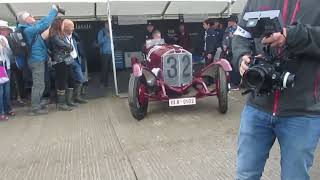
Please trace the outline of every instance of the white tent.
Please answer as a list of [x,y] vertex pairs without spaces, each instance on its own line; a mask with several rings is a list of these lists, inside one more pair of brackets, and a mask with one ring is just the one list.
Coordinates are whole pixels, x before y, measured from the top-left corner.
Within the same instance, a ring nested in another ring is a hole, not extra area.
[[[203,19],[207,17],[227,17],[230,13],[237,14],[241,13],[244,6],[247,0],[206,0],[182,1],[178,0],[166,1],[157,1],[149,0],[145,1],[119,0],[112,0],[108,1],[104,0],[97,0],[93,1],[87,0],[56,0],[54,1],[62,6],[66,11],[66,17],[71,19],[92,20],[100,20],[107,19],[111,20],[111,16],[119,16],[119,24],[122,19],[135,22],[139,19],[141,23],[145,22],[149,19],[170,19],[168,18],[178,19],[178,14],[183,14],[185,21],[191,22],[198,19]],[[38,0],[0,0],[0,18],[14,22],[15,20],[15,15],[20,11],[26,11],[31,12],[34,17],[41,17],[47,15],[48,10],[53,2],[52,1]],[[114,74],[115,85],[117,96],[118,94],[116,74]],[[115,66],[115,61],[113,56],[114,73],[116,73]],[[113,29],[109,23],[110,29]]]
[[[230,9],[232,13],[237,14],[241,12],[247,0],[215,0],[179,1],[175,0],[171,1],[133,1],[111,0],[110,3],[111,11],[111,15],[116,15],[121,16],[125,15],[130,16],[144,16],[147,18],[175,18],[178,14],[191,15],[228,16],[229,5],[230,3]],[[67,0],[63,1],[56,0],[66,11],[66,16],[69,18],[78,18],[91,20],[95,18],[106,18],[107,16],[106,6],[107,6],[106,0],[104,2],[100,1]],[[15,14],[18,12],[23,10],[32,12],[32,15],[39,17],[46,15],[52,2],[48,1],[38,0],[29,1],[31,0],[0,0],[0,15],[1,19],[11,20],[11,21],[15,20]]]

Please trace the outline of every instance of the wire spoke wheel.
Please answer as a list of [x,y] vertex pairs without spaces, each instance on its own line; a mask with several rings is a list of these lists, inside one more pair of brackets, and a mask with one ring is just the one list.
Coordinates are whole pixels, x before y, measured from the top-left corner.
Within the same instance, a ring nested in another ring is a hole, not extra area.
[[141,120],[146,116],[148,108],[149,98],[147,94],[148,94],[148,89],[145,83],[145,80],[143,76],[139,77],[134,77],[136,76],[131,75],[129,83],[128,96],[129,105],[131,113],[134,118],[138,120]]

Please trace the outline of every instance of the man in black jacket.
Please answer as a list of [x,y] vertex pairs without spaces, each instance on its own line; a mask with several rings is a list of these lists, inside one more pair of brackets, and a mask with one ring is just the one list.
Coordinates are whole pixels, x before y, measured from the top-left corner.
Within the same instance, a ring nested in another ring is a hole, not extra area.
[[221,45],[219,42],[220,33],[218,30],[219,22],[215,19],[210,19],[212,18],[208,19],[203,22],[203,26],[206,31],[205,32],[205,38],[204,36],[205,43],[204,48],[206,61],[206,65],[210,64],[213,60],[216,54],[217,50],[217,48],[221,46]]
[[[228,20],[228,26],[225,31],[223,39],[223,48],[224,56],[232,65],[232,41],[233,35],[237,28],[237,24],[238,20],[237,16],[233,15],[231,15]],[[233,67],[232,70],[232,72],[230,72],[230,83],[231,87],[230,90],[239,90],[239,86],[241,79],[241,78],[237,70]]]
[[[296,74],[295,82],[295,86],[281,91],[277,91],[270,95],[260,96],[250,95],[241,117],[241,122],[239,134],[237,165],[237,180],[256,180],[260,179],[270,150],[276,139],[278,140],[281,150],[281,176],[282,180],[306,180],[310,179],[308,172],[313,163],[314,155],[320,136],[320,60],[320,20],[320,11],[309,11],[319,6],[318,0],[280,0],[276,1],[264,0],[248,0],[244,12],[271,10],[281,10],[282,14],[282,18],[285,26],[283,33],[274,33],[269,38],[250,40],[250,33],[240,30],[235,32],[232,44],[233,48],[233,54],[235,62],[234,66],[238,67],[241,75],[247,70],[253,50],[251,41],[255,41],[256,51],[261,52],[260,48],[262,44],[268,44],[275,48],[280,48],[287,47],[286,50],[293,59],[288,62],[286,68],[290,72]],[[239,25],[246,30],[244,27],[245,22],[242,20]]]

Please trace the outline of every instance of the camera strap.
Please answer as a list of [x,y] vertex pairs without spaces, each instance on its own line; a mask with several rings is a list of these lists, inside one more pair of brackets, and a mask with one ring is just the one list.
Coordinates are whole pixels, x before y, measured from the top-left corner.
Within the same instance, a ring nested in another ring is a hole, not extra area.
[[284,24],[288,23],[287,22],[288,16],[288,8],[289,0],[284,0],[284,3],[282,11],[282,19]]
[[[276,89],[274,95],[273,115],[274,116],[276,116],[278,111],[279,101],[281,93],[281,91],[280,89]],[[284,0],[283,11],[282,10],[283,21],[285,25],[287,23],[288,15],[288,10],[289,0]],[[293,24],[296,20],[297,13],[301,10],[300,9],[301,0],[297,0],[295,9],[294,10],[293,14],[291,18],[290,24]],[[281,52],[281,50],[278,51]]]
[[292,26],[295,22],[296,24],[297,18],[297,14],[300,10],[301,6],[301,0],[298,0],[296,4],[296,6],[290,23]]
[[[295,8],[293,12],[293,14],[290,21],[290,25],[294,24],[295,23],[297,19],[297,15],[300,10],[301,6],[301,0],[297,0]],[[282,12],[282,16],[284,24],[286,24],[288,19],[288,12],[289,0],[284,0],[284,3]]]
[[250,33],[244,29],[239,26],[237,26],[237,28],[234,33],[233,35],[236,35],[249,39],[253,38],[252,37],[251,33]]

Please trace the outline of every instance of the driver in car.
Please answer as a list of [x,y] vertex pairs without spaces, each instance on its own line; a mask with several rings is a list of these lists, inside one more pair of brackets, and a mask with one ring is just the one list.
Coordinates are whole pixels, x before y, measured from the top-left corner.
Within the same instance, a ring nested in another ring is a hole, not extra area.
[[161,32],[159,30],[155,30],[152,34],[152,38],[155,39],[161,39],[162,37],[161,36]]

